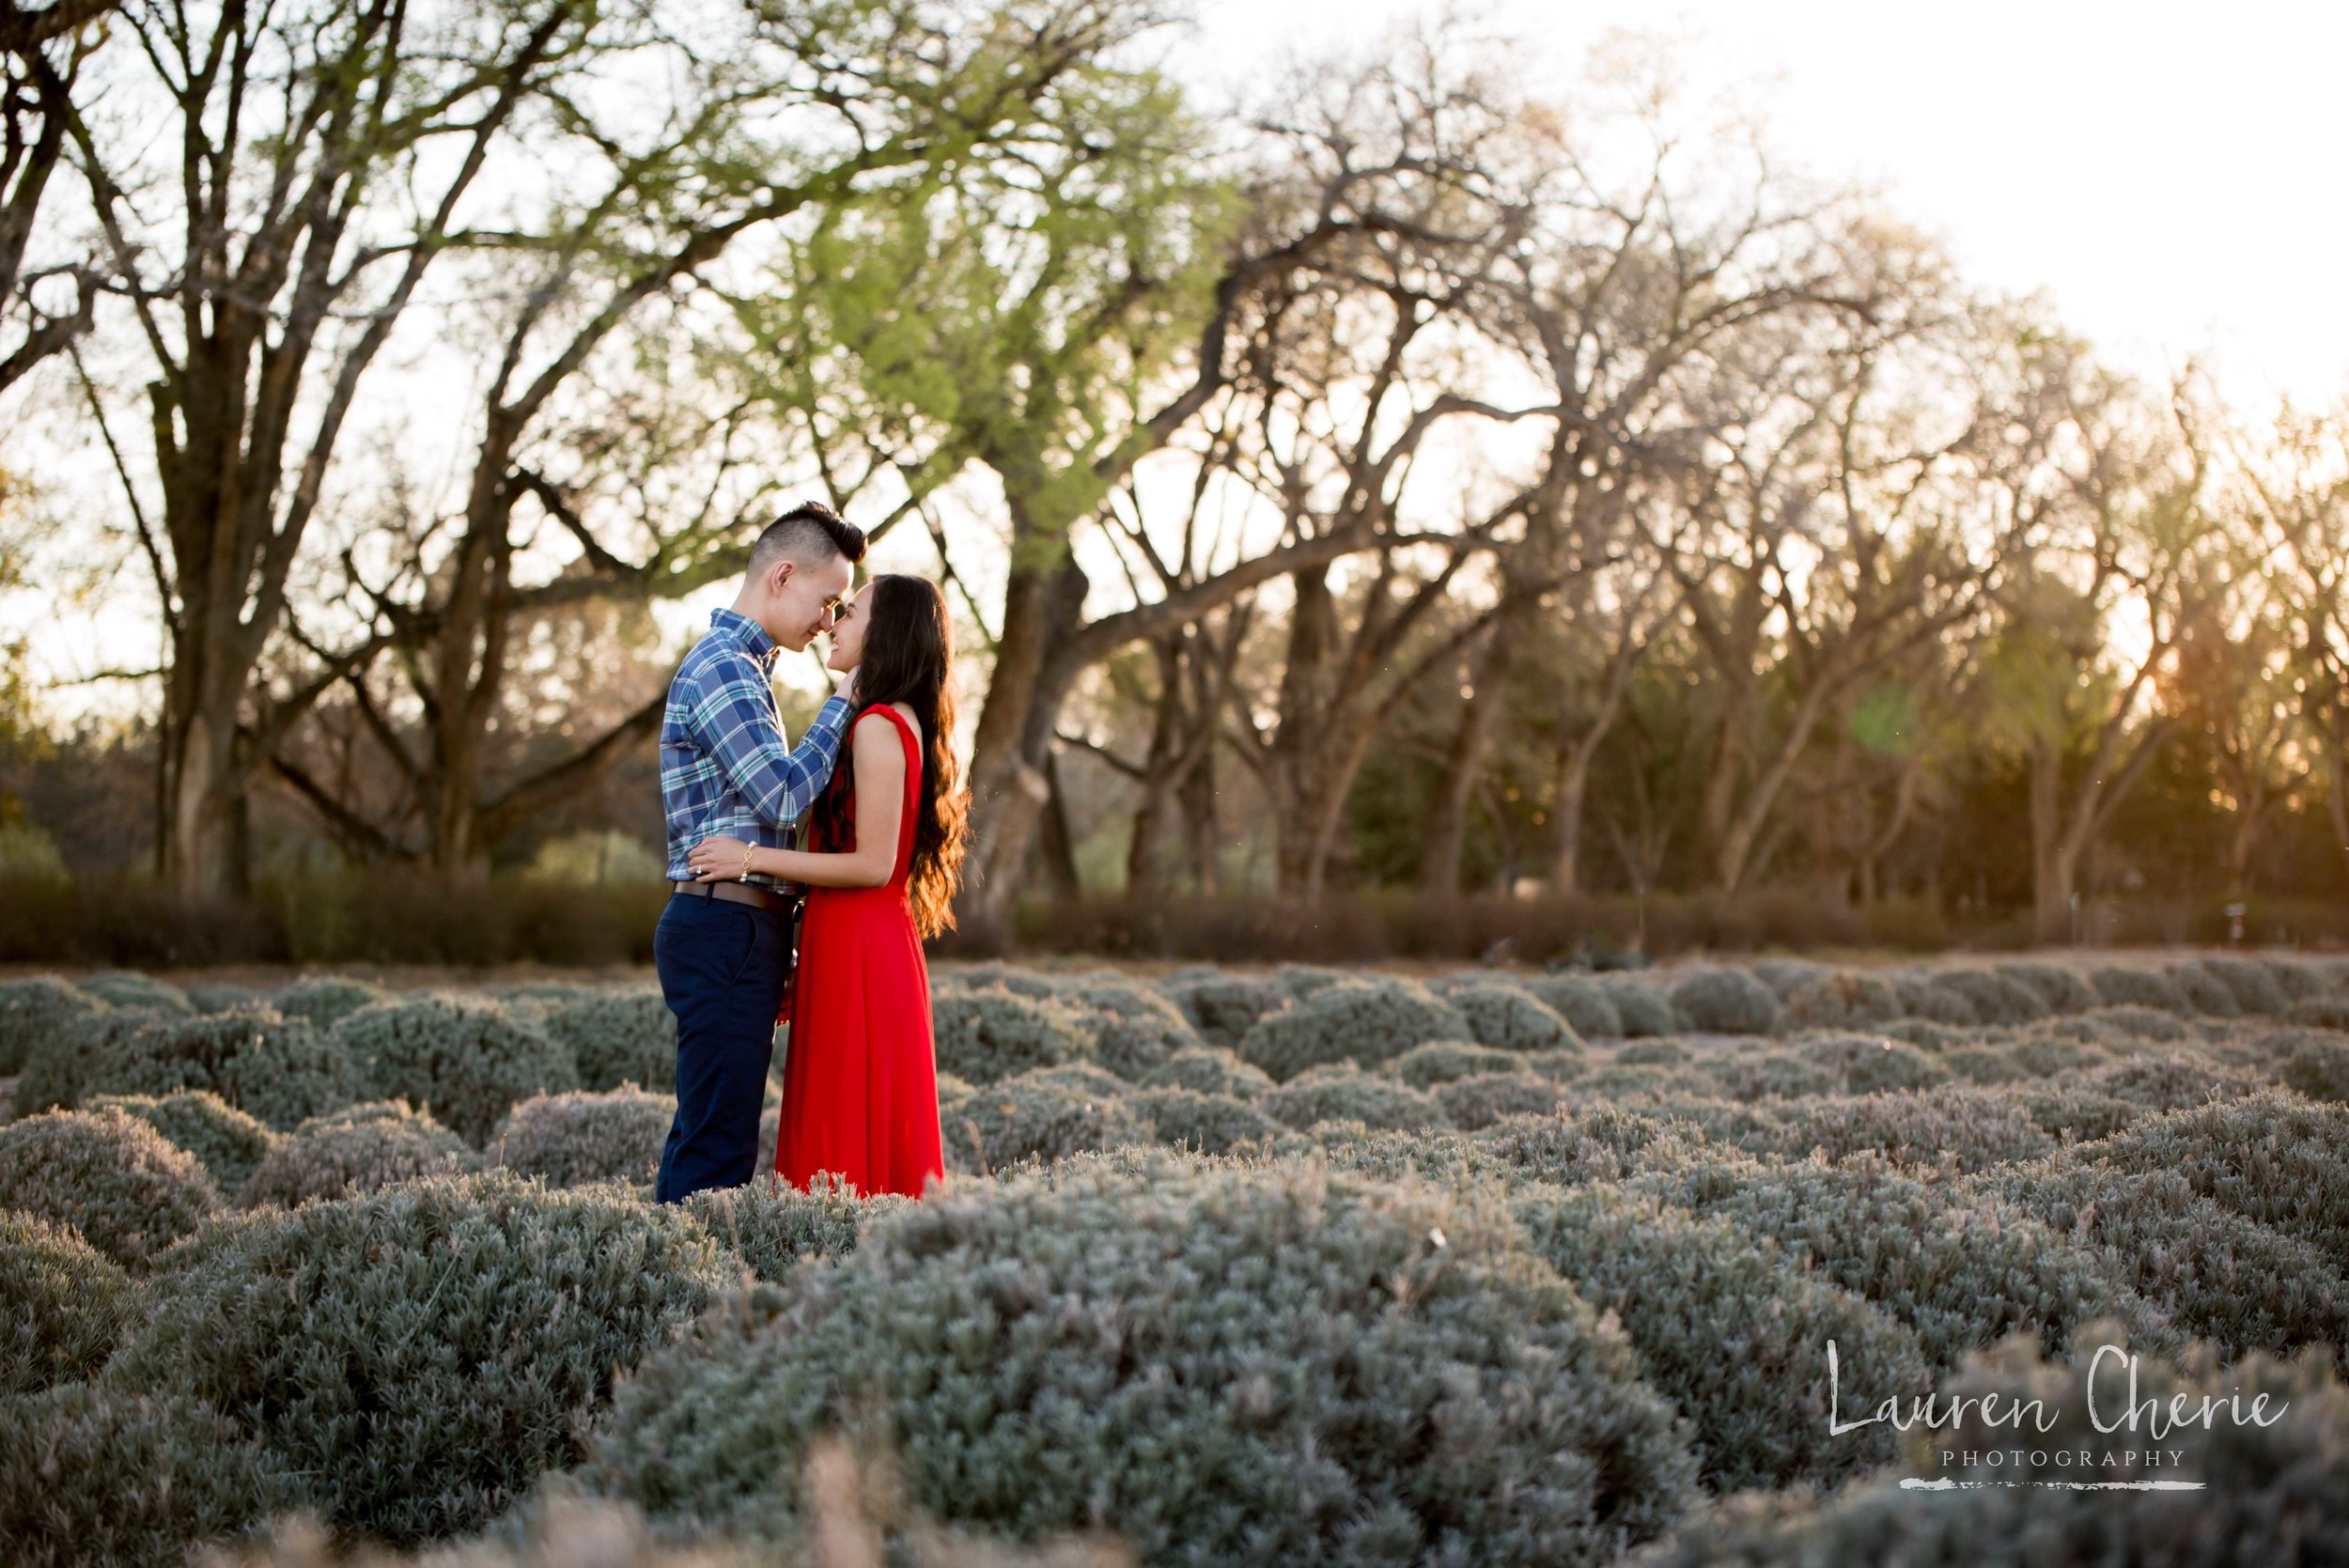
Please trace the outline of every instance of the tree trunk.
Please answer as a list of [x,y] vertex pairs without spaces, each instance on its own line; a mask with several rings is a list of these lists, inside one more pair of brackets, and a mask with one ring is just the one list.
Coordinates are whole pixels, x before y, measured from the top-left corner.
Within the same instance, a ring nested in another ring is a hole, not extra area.
[[1532,595],[1512,590],[1511,602],[1501,608],[1470,665],[1470,694],[1464,701],[1460,722],[1449,745],[1425,827],[1419,880],[1423,889],[1433,895],[1458,893],[1470,801],[1484,774],[1501,720],[1528,611],[1535,602]]
[[1050,787],[1030,753],[1039,681],[1060,628],[1076,622],[1087,587],[1086,578],[1064,551],[1055,560],[1036,560],[1041,548],[1034,532],[1020,521],[1025,508],[1014,502],[1013,567],[1007,578],[1002,628],[974,739],[970,779],[972,864],[958,899],[957,920],[1006,929],[1036,820]]
[[1042,761],[1041,771],[1047,784],[1048,797],[1041,818],[1042,831],[1038,846],[1054,892],[1064,899],[1074,900],[1082,894],[1081,881],[1075,860],[1075,843],[1056,754],[1048,751]]
[[2076,885],[2077,856],[2062,820],[2061,753],[2053,744],[2043,743],[2033,748],[2030,761],[2030,809],[2033,860],[2034,940],[2040,945],[2068,945],[2073,939],[2072,899]]
[[1178,733],[1181,719],[1183,665],[1178,637],[1158,639],[1153,647],[1160,688],[1153,712],[1152,736],[1143,765],[1141,799],[1134,813],[1127,858],[1126,891],[1129,896],[1153,894],[1165,880],[1158,846],[1180,781],[1174,777],[1175,759],[1183,749]]
[[1578,744],[1567,748],[1561,765],[1553,799],[1551,825],[1551,892],[1560,896],[1573,896],[1579,890],[1579,850],[1589,768],[1595,747]]

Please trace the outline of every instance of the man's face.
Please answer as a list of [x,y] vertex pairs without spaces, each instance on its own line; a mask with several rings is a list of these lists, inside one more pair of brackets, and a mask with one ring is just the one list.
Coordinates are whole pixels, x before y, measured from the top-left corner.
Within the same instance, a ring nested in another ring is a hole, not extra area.
[[770,570],[767,582],[770,612],[764,627],[778,644],[796,652],[804,650],[817,634],[831,629],[836,610],[848,590],[852,568],[845,557],[835,554],[823,563],[812,566],[786,558]]

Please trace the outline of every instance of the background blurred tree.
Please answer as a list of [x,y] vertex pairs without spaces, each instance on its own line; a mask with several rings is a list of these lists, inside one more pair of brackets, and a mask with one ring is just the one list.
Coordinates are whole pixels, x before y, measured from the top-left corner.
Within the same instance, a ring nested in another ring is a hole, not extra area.
[[118,0],[60,0],[30,10],[10,0],[0,0],[0,393],[66,348],[91,325],[100,276],[85,256],[65,255],[44,261],[32,250],[43,202],[67,144],[73,89],[85,60],[103,38],[102,18],[117,8]]
[[2296,712],[2317,750],[2315,771],[2343,867],[2349,867],[2349,400],[2332,410],[2310,414],[2285,405],[2267,439],[2244,442],[2246,507],[2261,525],[2260,542],[2267,548],[2267,584],[2288,649],[2288,681]]
[[[238,5],[201,13],[143,2],[123,7],[116,24],[127,37],[101,57],[108,91],[74,107],[68,127],[105,251],[105,291],[128,308],[148,361],[139,373],[151,448],[133,455],[109,428],[107,441],[170,637],[161,730],[160,873],[182,892],[231,891],[246,877],[246,792],[285,734],[319,697],[381,644],[369,638],[334,651],[295,685],[272,689],[255,678],[265,651],[286,624],[288,580],[328,486],[355,399],[436,259],[468,241],[459,214],[487,169],[493,191],[531,157],[510,135],[521,105],[606,50],[594,13],[567,3],[420,14],[374,0],[312,0],[255,12]],[[92,416],[109,427],[115,411],[92,383]]]

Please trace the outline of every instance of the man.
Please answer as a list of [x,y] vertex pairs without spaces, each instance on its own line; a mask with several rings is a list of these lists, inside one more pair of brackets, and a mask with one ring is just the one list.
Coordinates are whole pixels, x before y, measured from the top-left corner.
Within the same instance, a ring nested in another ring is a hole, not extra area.
[[830,780],[852,706],[854,671],[825,703],[797,750],[786,750],[770,682],[771,662],[781,647],[801,652],[818,631],[829,631],[866,548],[863,533],[817,503],[794,506],[762,532],[752,551],[745,580],[731,607],[712,612],[712,629],[687,655],[670,687],[660,742],[670,897],[657,928],[654,955],[664,999],[677,1019],[677,1108],[661,1159],[655,1199],[672,1203],[700,1189],[744,1185],[753,1174],[774,1032],[790,965],[793,916],[805,890],[766,877],[698,883],[686,857],[696,843],[718,833],[773,847],[789,847],[804,815]]

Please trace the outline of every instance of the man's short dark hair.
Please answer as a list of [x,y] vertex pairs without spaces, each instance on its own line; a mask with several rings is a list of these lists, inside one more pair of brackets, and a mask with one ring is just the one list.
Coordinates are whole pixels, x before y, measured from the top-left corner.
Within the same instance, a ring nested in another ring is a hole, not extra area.
[[845,520],[821,502],[805,502],[788,509],[764,529],[753,548],[748,567],[754,576],[763,575],[784,555],[813,564],[837,554],[853,565],[862,561],[867,551],[864,531]]

